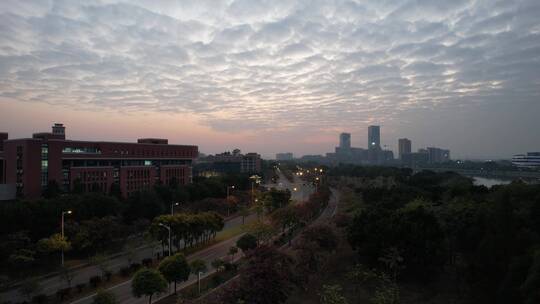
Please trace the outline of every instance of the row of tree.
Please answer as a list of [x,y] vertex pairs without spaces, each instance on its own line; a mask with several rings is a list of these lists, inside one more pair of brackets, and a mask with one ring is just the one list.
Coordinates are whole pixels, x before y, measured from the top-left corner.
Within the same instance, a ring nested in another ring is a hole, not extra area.
[[[161,241],[163,248],[166,245],[177,250],[195,245],[201,243],[207,242],[216,237],[216,233],[222,230],[224,226],[224,218],[215,212],[203,212],[205,213],[191,214],[182,213],[171,215],[161,215],[155,218],[150,226],[149,231],[157,240]],[[169,237],[168,228],[171,229],[171,244],[169,244]]]
[[143,268],[136,272],[132,280],[132,292],[135,297],[139,298],[143,296],[148,296],[149,304],[151,304],[153,295],[160,293],[165,291],[168,283],[174,283],[174,292],[176,295],[177,283],[186,282],[189,278],[190,274],[198,275],[199,273],[207,271],[207,264],[202,260],[198,259],[188,263],[183,254],[178,253],[172,256],[167,257],[161,261],[157,268],[158,269]]
[[[135,234],[141,234],[146,231],[155,217],[169,212],[171,202],[177,201],[182,203],[179,209],[189,212],[214,211],[224,215],[237,210],[239,205],[252,200],[244,194],[250,187],[249,175],[226,175],[222,177],[208,178],[196,177],[193,184],[182,186],[174,185],[170,186],[157,184],[154,189],[135,193],[127,199],[122,199],[114,195],[105,195],[101,193],[76,193],[59,195],[50,195],[50,198],[31,201],[22,200],[0,203],[0,259],[10,262],[0,267],[1,271],[19,275],[21,270],[51,265],[50,259],[56,257],[55,253],[62,248],[66,251],[71,249],[71,255],[85,257],[105,250],[114,241],[121,241]],[[65,239],[60,240],[56,233],[60,231],[60,214],[71,209],[71,214],[65,216]],[[235,184],[235,190],[228,200],[225,198],[227,185]],[[43,239],[41,246],[37,243]],[[69,245],[64,244],[69,240]]]

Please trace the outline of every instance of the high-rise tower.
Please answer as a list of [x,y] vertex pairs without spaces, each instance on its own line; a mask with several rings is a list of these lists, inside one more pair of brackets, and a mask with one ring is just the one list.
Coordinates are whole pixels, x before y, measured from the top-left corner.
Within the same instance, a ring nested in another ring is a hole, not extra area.
[[339,145],[340,149],[344,150],[348,150],[351,149],[351,134],[349,133],[341,133],[340,136]]
[[380,126],[369,126],[368,129],[368,148],[370,149],[379,148],[380,150]]
[[399,159],[404,159],[401,157],[405,154],[410,154],[412,150],[411,147],[411,140],[410,140],[406,138],[402,138],[398,140],[399,152]]

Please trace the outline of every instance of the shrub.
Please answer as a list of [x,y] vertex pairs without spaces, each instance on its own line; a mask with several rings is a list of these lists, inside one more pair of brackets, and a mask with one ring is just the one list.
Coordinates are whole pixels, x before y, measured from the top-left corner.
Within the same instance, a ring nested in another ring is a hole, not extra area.
[[213,276],[211,280],[211,284],[212,288],[216,287],[222,284],[224,280],[223,279],[220,275],[217,275]]
[[89,280],[89,284],[94,288],[95,288],[100,284],[102,280],[100,276],[91,276]]
[[111,271],[106,271],[105,274],[106,281],[110,281],[113,274]]
[[130,275],[131,273],[131,268],[129,267],[122,267],[119,272],[121,276],[126,277]]
[[149,267],[152,263],[152,258],[146,258],[142,260],[142,264],[146,267]]
[[141,268],[141,264],[137,263],[131,263],[133,264],[129,264],[131,265],[129,266],[132,272],[136,271]]
[[32,303],[38,304],[42,304],[47,303],[48,298],[47,295],[43,294],[41,294],[34,296],[32,299]]
[[59,289],[56,293],[57,298],[61,301],[62,301],[67,298],[70,294],[71,288],[68,287],[68,288]]
[[81,293],[86,285],[87,284],[81,283],[79,285],[78,283],[75,287],[77,288],[77,292],[80,293]]

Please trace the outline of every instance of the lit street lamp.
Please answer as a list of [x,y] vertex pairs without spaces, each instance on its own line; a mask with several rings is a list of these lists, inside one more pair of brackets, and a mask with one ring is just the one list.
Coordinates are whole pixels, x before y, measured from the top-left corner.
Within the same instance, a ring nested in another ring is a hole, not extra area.
[[260,177],[257,175],[253,175],[249,178],[252,180],[251,185],[251,199],[253,205],[254,203],[254,183],[260,184]]
[[172,242],[171,233],[171,227],[163,224],[161,223],[158,224],[158,225],[163,227],[167,229],[169,234],[169,238],[168,251],[168,256],[171,256],[171,240]]
[[178,202],[174,202],[172,203],[171,204],[171,215],[174,215],[174,208],[175,206],[179,206],[181,204]]
[[227,204],[227,215],[228,217],[230,212],[229,199],[230,193],[230,189],[235,189],[235,186],[233,185],[231,186],[227,186],[227,194],[226,198]]
[[[64,220],[65,214],[72,214],[72,211],[70,210],[66,211],[63,211],[61,215],[61,233],[62,241],[64,241]],[[62,246],[61,251],[61,265],[64,266],[64,246]]]
[[227,186],[227,199],[228,201],[230,190],[231,189],[235,189],[235,186],[233,185],[231,186]]

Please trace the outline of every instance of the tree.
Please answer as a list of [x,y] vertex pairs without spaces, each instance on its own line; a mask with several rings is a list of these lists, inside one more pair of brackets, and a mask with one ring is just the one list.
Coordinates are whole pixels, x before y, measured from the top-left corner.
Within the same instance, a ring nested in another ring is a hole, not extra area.
[[65,252],[69,251],[71,248],[71,243],[64,237],[59,233],[57,233],[52,235],[48,238],[41,239],[38,243],[38,248],[40,251],[45,253],[58,252],[63,250]]
[[111,216],[106,216],[101,218],[94,218],[81,222],[77,229],[73,238],[73,247],[77,250],[88,253],[94,253],[97,251],[103,251],[110,240],[113,240],[125,235],[123,227],[120,223],[120,221],[117,217]]
[[203,273],[207,271],[207,267],[206,262],[200,259],[195,259],[197,260],[192,261],[190,265],[191,270],[191,274],[192,273],[197,276],[198,280],[199,291],[200,293],[200,273]]
[[117,298],[112,292],[101,289],[99,289],[96,294],[96,295],[93,299],[93,300],[92,304],[118,304],[120,303]]
[[540,299],[540,250],[537,250],[534,255],[533,262],[529,270],[526,278],[521,287],[521,291],[524,297],[525,304],[539,303]]
[[197,260],[193,260],[190,264],[191,272],[192,273],[197,275],[200,272],[205,272],[207,271],[207,267],[206,262],[200,259],[195,259]]
[[311,241],[317,243],[318,247],[324,251],[330,252],[336,249],[338,244],[337,236],[331,227],[325,224],[321,224],[319,225],[314,225],[307,228],[302,232],[301,237],[302,238],[308,241]]
[[218,259],[213,260],[211,263],[212,267],[218,272],[220,272],[224,267],[226,263],[221,259],[218,258]]
[[125,246],[124,245],[124,250],[126,253],[126,257],[128,265],[126,266],[129,266],[134,262],[137,257],[137,248],[136,243],[132,242],[127,242]]
[[229,249],[228,253],[231,257],[231,260],[230,258],[231,264],[234,260],[234,257],[238,251],[238,247],[234,246],[231,246]]
[[246,224],[245,223],[245,218],[250,215],[250,211],[248,207],[244,205],[240,208],[239,213],[241,217],[242,215],[242,225]]
[[144,191],[140,192],[137,192],[130,196],[127,202],[127,207],[124,213],[126,219],[130,222],[137,219],[141,218],[145,218],[151,220],[157,216],[163,213],[165,209],[164,205],[159,196],[152,191]]
[[262,201],[266,209],[270,212],[276,210],[285,206],[289,204],[291,196],[291,192],[287,189],[288,190],[278,190],[274,188],[264,194]]
[[220,295],[220,303],[237,303],[240,299],[246,303],[265,304],[275,304],[284,303],[293,289],[296,281],[296,278],[293,267],[294,260],[289,256],[272,247],[263,245],[249,252],[246,258],[246,262],[240,273],[240,277],[237,284],[227,289]]
[[242,250],[245,253],[249,250],[253,249],[257,247],[257,239],[254,235],[250,234],[245,234],[239,238],[236,243],[236,246]]
[[157,293],[165,291],[167,287],[167,282],[161,273],[156,270],[144,268],[136,272],[132,280],[132,292],[135,297],[139,298],[143,296],[149,296],[149,304],[153,303],[152,302],[152,296]]
[[255,236],[257,240],[258,243],[265,242],[269,240],[272,236],[274,233],[274,229],[271,224],[267,224],[261,221],[256,221],[248,225],[248,229],[249,233]]
[[176,290],[177,282],[182,282],[188,280],[189,276],[191,270],[189,265],[186,260],[183,254],[178,253],[173,256],[168,257],[161,261],[158,267],[158,269],[163,275],[168,282],[174,282],[174,292],[176,295]]
[[22,269],[26,269],[30,266],[35,262],[35,253],[33,250],[25,249],[19,249],[14,252],[10,255],[8,260],[9,264],[15,268],[20,270]]
[[320,303],[323,304],[348,304],[348,302],[346,298],[342,295],[342,290],[341,286],[337,285],[323,285],[323,290],[319,293],[320,299]]
[[290,205],[277,210],[272,213],[270,218],[273,224],[277,227],[281,227],[282,233],[286,228],[291,228],[298,223],[298,219],[295,210],[294,206]]

